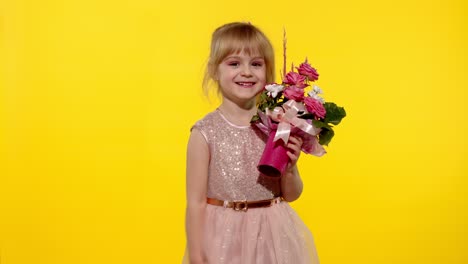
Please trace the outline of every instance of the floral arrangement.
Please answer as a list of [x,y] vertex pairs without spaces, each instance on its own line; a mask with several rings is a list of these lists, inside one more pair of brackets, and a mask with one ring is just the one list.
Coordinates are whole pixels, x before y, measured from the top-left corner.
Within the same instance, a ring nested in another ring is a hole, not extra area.
[[[288,162],[285,147],[291,134],[300,136],[303,140],[302,152],[322,157],[326,152],[323,146],[328,146],[334,135],[333,125],[338,125],[346,115],[345,109],[332,102],[327,102],[321,97],[322,91],[315,83],[309,90],[312,83],[318,80],[319,75],[316,69],[309,64],[307,59],[297,67],[292,66],[291,71],[285,74],[281,84],[274,83],[266,85],[261,93],[257,102],[258,114],[253,117],[252,122],[269,135],[268,141],[258,167],[261,173],[271,176],[280,176],[284,171]],[[286,53],[286,40],[284,40],[284,54]],[[286,65],[286,56],[284,55],[284,65]]]

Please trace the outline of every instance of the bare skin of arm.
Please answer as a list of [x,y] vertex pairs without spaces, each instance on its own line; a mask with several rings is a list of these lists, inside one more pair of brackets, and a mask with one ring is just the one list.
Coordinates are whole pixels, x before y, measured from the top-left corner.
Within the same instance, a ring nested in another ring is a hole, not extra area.
[[186,230],[189,258],[191,264],[207,263],[204,254],[202,246],[203,242],[204,216],[206,208],[206,198],[209,158],[210,160],[209,150],[208,146],[203,136],[200,131],[193,129],[189,139],[187,150],[186,179],[186,195],[187,199],[186,218]]
[[287,155],[289,156],[290,162],[286,171],[281,177],[281,184],[282,196],[286,201],[291,202],[299,198],[303,190],[303,183],[296,165],[300,155],[303,142],[302,139],[291,136],[287,145],[288,149]]

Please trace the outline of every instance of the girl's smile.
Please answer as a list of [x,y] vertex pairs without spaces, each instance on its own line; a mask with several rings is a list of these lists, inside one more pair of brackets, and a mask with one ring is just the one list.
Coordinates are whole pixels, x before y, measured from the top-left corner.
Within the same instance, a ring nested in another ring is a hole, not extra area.
[[241,86],[246,88],[250,88],[254,86],[255,84],[255,82],[236,82],[237,84]]

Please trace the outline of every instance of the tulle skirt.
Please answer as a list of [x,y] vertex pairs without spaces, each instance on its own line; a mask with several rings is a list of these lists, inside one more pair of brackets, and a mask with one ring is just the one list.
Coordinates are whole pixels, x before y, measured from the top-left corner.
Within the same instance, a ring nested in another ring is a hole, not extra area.
[[[250,209],[246,212],[240,212],[220,206],[207,205],[204,232],[204,252],[209,264],[318,264],[319,262],[312,234],[296,213],[287,202],[281,202],[270,207]],[[182,263],[189,263],[187,250]]]

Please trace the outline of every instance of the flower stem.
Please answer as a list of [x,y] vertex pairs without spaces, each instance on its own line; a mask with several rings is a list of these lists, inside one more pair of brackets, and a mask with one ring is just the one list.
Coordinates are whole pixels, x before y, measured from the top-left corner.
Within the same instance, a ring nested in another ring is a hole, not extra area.
[[286,74],[286,43],[287,45],[286,31],[284,27],[283,42],[283,65],[282,82],[284,81]]

